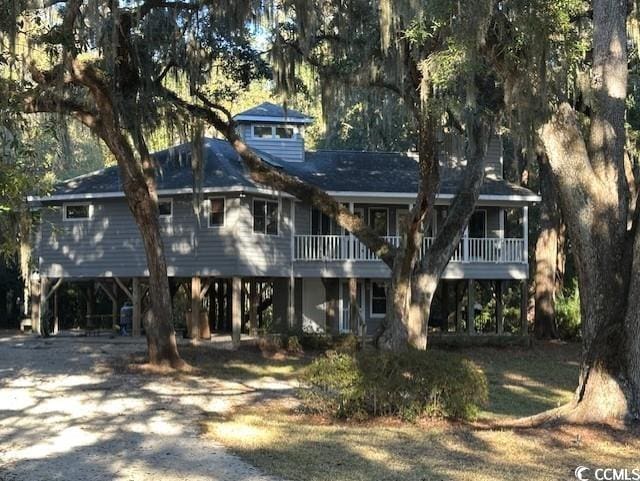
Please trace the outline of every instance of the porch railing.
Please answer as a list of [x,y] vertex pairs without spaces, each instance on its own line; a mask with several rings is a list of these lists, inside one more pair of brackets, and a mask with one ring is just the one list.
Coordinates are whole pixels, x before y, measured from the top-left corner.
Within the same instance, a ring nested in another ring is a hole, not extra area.
[[[296,235],[294,241],[294,261],[379,261],[378,257],[355,237],[342,235]],[[449,262],[464,263],[527,263],[524,238],[462,238]],[[422,257],[433,241],[433,237],[424,238],[421,250]],[[400,237],[396,236],[385,237],[391,245],[396,246],[400,245]]]

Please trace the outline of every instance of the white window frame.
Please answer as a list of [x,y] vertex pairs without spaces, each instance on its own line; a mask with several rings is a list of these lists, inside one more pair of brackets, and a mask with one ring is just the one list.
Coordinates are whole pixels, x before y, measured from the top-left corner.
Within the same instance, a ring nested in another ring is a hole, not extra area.
[[160,206],[160,203],[164,203],[169,202],[170,206],[171,213],[167,215],[168,214],[163,214],[159,213],[159,218],[162,219],[171,219],[173,216],[174,206],[173,202],[173,198],[159,198],[158,201],[158,210]]
[[[472,216],[476,214],[477,213],[483,212],[484,216],[484,234],[482,238],[487,238],[488,232],[488,220],[487,209],[483,208],[481,209],[475,209],[473,213],[472,212]],[[470,231],[468,237],[471,238],[470,233]]]
[[[74,222],[91,220],[93,217],[93,204],[89,202],[73,202],[69,203],[63,203],[62,213],[63,221],[66,222]],[[67,218],[67,208],[71,206],[88,206],[88,217],[76,218]]]
[[385,307],[387,304],[387,289],[384,281],[371,280],[369,283],[369,312],[371,318],[383,318],[386,316],[386,306],[385,308],[385,313],[381,314],[377,313],[377,314],[373,312],[373,284],[382,284],[384,288],[385,292]]
[[386,211],[386,234],[384,234],[384,237],[388,237],[389,235],[390,220],[389,217],[389,208],[387,207],[380,207],[376,206],[374,207],[369,207],[368,212],[368,224],[373,230],[373,224],[371,218],[371,214],[373,210],[382,210]]
[[[281,232],[280,226],[281,204],[279,199],[273,199],[253,198],[252,201],[252,225],[251,225],[253,234],[261,235],[266,236],[279,236]],[[277,205],[277,211],[276,232],[275,234],[266,232],[267,223],[266,225],[267,206],[268,203],[273,203]],[[255,229],[255,210],[256,212],[255,203],[258,202],[265,202],[265,232],[256,232]]]
[[[215,196],[207,198],[206,203],[206,208],[207,224],[208,228],[213,229],[218,229],[224,227],[226,224],[227,211],[226,210],[226,198],[222,196]],[[211,224],[211,200],[222,200],[223,204],[223,220],[222,224],[218,224],[214,225]]]
[[[251,124],[251,137],[255,139],[266,140],[286,141],[286,142],[298,140],[300,135],[299,128],[293,125],[287,124],[256,124]],[[276,137],[276,127],[280,127],[289,128],[293,129],[293,136],[290,138],[284,138]],[[255,127],[271,127],[271,137],[267,137],[257,136],[255,133]]]

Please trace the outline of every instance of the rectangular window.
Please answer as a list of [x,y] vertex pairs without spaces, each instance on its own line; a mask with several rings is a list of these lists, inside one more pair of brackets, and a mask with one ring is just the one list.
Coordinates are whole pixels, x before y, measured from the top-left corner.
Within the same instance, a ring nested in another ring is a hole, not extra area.
[[388,236],[388,210],[385,208],[371,208],[369,211],[369,225],[378,235],[383,236]]
[[253,128],[253,137],[264,138],[272,138],[273,136],[273,131],[272,126],[266,126],[254,125]]
[[209,227],[219,227],[224,226],[225,220],[225,198],[210,198],[209,201],[209,210],[208,217]]
[[314,208],[311,212],[311,235],[331,235],[331,221],[330,217],[323,213],[319,210]]
[[160,217],[171,217],[172,215],[172,200],[170,199],[163,199],[165,200],[160,200],[158,201],[158,205],[159,213]]
[[78,220],[89,219],[91,216],[91,205],[87,203],[88,204],[65,204],[63,207],[63,215],[64,220]]
[[474,212],[471,217],[469,221],[468,228],[469,238],[486,238],[487,211],[484,209],[479,209]]
[[276,201],[254,200],[253,205],[253,229],[255,233],[259,233],[273,235],[278,235],[278,202]]
[[371,313],[372,317],[384,317],[386,314],[386,291],[384,283],[372,281],[371,286]]
[[275,128],[275,136],[276,138],[285,139],[289,139],[293,138],[294,134],[294,128],[290,127],[279,126]]

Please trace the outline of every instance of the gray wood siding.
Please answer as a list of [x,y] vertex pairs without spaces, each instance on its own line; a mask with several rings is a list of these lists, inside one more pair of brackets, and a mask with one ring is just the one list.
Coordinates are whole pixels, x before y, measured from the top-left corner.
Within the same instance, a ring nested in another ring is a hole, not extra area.
[[[441,155],[443,169],[458,169],[466,165],[466,160],[464,157],[464,145],[460,136],[446,135],[443,139]],[[503,178],[503,157],[502,153],[503,149],[502,141],[501,137],[493,136],[488,147],[486,157],[485,173],[488,177],[499,178]]]
[[[205,211],[201,213],[199,222],[194,212],[191,201],[185,197],[173,197],[173,214],[171,218],[160,218],[169,276],[229,276],[233,275],[288,276],[290,272],[290,226],[289,200],[281,201],[278,236],[253,233],[252,197],[226,197],[225,226],[209,228]],[[144,276],[148,274],[145,255],[139,231],[124,199],[93,202],[93,217],[89,220],[62,221],[61,207],[43,208],[40,228],[36,240],[41,275],[49,277],[75,277]]]
[[[300,135],[293,139],[281,140],[275,139],[253,138],[252,133],[251,124],[244,124],[240,130],[243,138],[248,145],[257,149],[271,154],[289,162],[300,162],[304,161],[304,138]],[[268,125],[262,124],[256,121],[256,125]]]

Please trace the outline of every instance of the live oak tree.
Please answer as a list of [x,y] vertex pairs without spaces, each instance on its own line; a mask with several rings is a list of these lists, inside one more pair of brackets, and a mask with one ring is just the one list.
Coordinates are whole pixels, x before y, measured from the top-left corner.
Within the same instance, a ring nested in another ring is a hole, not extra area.
[[[193,115],[205,119],[226,136],[244,160],[255,180],[286,192],[324,212],[353,234],[383,260],[392,271],[388,298],[389,304],[385,330],[379,338],[379,346],[394,350],[404,350],[409,345],[422,349],[426,347],[430,305],[442,272],[459,241],[475,205],[484,174],[484,159],[495,116],[499,88],[492,79],[481,76],[482,61],[478,54],[485,41],[487,19],[491,13],[491,3],[480,1],[462,10],[458,2],[380,2],[363,0],[350,3],[302,1],[284,3],[270,22],[275,31],[270,53],[276,83],[287,92],[297,88],[296,67],[302,64],[311,65],[319,76],[322,86],[324,107],[328,110],[350,88],[387,90],[405,105],[415,125],[419,172],[419,191],[398,247],[390,245],[387,240],[377,235],[345,207],[322,191],[265,164],[236,134],[229,112],[200,94],[194,103],[167,91],[167,98]],[[424,234],[424,226],[432,216],[440,179],[439,164],[439,136],[444,115],[449,117],[449,126],[456,125],[466,140],[467,164],[458,194],[448,212],[447,220],[420,264],[418,260]]]
[[[158,87],[164,81],[192,89],[204,80],[193,73],[201,74],[205,67],[223,72],[227,78],[245,86],[254,78],[265,73],[265,67],[249,44],[249,36],[244,23],[249,2],[230,2],[210,8],[197,3],[154,0],[135,2],[76,0],[43,2],[27,0],[9,1],[0,3],[3,74],[0,79],[3,111],[27,114],[52,112],[70,117],[82,123],[101,139],[117,161],[126,199],[142,237],[149,273],[150,316],[144,319],[150,363],[167,363],[178,368],[185,366],[178,353],[170,314],[172,310],[166,263],[159,224],[154,160],[149,151],[147,137],[152,131],[191,125],[191,119],[182,117],[168,105],[159,102]],[[226,99],[234,92],[226,84],[219,89],[209,85],[209,94]],[[209,57],[202,58],[202,45],[209,47]]]
[[583,353],[578,387],[573,402],[520,423],[531,424],[554,420],[577,422],[602,422],[638,418],[640,414],[640,242],[640,211],[632,200],[637,187],[625,148],[627,144],[625,123],[629,65],[636,62],[627,45],[638,39],[627,33],[627,21],[637,33],[637,7],[622,0],[594,0],[588,3],[568,0],[563,2],[537,2],[533,29],[527,26],[533,15],[527,2],[504,2],[496,20],[496,44],[502,46],[489,61],[514,94],[506,103],[511,114],[542,143],[548,157],[548,172],[540,172],[557,186],[558,200],[572,245],[580,292]]

